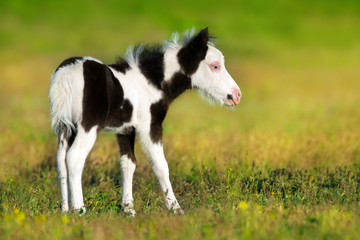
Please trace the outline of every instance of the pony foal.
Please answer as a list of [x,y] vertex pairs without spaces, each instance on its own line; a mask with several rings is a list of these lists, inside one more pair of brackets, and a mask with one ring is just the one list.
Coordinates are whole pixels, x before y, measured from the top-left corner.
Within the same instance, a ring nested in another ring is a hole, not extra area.
[[132,192],[132,182],[136,164],[134,149],[135,134],[137,135],[145,153],[158,180],[165,199],[166,207],[176,213],[183,213],[175,196],[170,182],[168,166],[164,154],[162,143],[162,123],[166,115],[170,103],[182,93],[189,89],[195,88],[205,96],[221,104],[232,106],[236,105],[240,102],[241,94],[240,89],[225,68],[223,55],[210,41],[207,27],[196,34],[190,33],[184,34],[182,42],[178,43],[178,38],[175,34],[172,42],[165,42],[163,46],[150,46],[140,45],[127,51],[126,59],[119,59],[115,64],[107,65],[96,59],[89,57],[73,57],[62,62],[55,72],[52,78],[49,91],[50,106],[52,119],[52,128],[57,135],[59,144],[57,156],[57,166],[61,189],[61,204],[62,212],[66,212],[70,209],[85,212],[81,181],[82,173],[86,158],[93,146],[99,131],[106,130],[115,132],[120,149],[120,161],[123,183],[122,205],[124,212],[132,216],[135,215]]

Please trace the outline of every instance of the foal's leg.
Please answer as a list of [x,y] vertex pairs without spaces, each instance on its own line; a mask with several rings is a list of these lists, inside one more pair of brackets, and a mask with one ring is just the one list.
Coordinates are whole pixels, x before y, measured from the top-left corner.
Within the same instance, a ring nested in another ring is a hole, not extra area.
[[134,209],[133,199],[132,192],[132,186],[133,176],[136,166],[136,159],[134,153],[135,130],[129,135],[125,135],[117,134],[117,139],[120,149],[120,165],[122,174],[123,184],[122,203],[122,207],[125,213],[131,216],[135,216],[136,213]]
[[61,136],[59,136],[59,146],[57,154],[57,165],[58,177],[60,181],[61,193],[61,208],[62,212],[66,212],[69,210],[68,185],[67,170],[66,163],[65,159],[68,146],[68,139],[64,138],[64,134],[61,134]]
[[89,132],[85,132],[85,131],[82,127],[78,127],[76,136],[72,145],[67,153],[66,157],[66,161],[68,172],[69,185],[70,187],[71,205],[72,209],[77,210],[81,210],[85,213],[85,208],[83,198],[81,178],[82,177],[82,173],[86,158],[92,148],[97,136],[97,130],[94,126]]
[[167,162],[164,155],[163,148],[161,141],[154,143],[150,137],[149,133],[139,132],[140,136],[140,141],[145,152],[149,160],[153,170],[158,180],[165,199],[165,203],[167,208],[175,213],[179,213],[183,214],[184,213],[179,204],[174,194],[169,177],[169,171]]

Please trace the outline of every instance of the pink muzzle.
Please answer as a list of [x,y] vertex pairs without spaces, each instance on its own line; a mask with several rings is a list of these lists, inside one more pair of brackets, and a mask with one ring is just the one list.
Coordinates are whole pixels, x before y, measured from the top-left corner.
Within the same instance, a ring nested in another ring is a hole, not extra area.
[[242,96],[241,91],[237,88],[232,88],[231,92],[232,93],[227,95],[228,102],[233,106],[239,104]]

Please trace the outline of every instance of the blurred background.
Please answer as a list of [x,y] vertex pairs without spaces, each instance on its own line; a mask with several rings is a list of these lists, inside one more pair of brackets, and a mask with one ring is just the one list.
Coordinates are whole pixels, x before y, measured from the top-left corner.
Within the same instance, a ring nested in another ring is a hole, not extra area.
[[[157,43],[170,38],[173,32],[182,32],[193,27],[199,30],[207,26],[212,34],[218,37],[217,46],[224,54],[228,70],[242,90],[243,98],[239,106],[232,110],[210,106],[193,93],[187,93],[174,103],[164,124],[167,155],[170,163],[186,160],[187,167],[204,162],[221,168],[255,164],[274,167],[296,167],[303,168],[360,163],[360,157],[360,2],[356,0],[338,1],[332,0],[300,1],[275,0],[270,2],[262,0],[240,1],[149,1],[81,0],[75,1],[1,0],[0,8],[0,181],[47,161],[54,165],[57,145],[55,134],[51,133],[47,93],[52,73],[63,60],[71,56],[91,56],[110,64],[114,62],[117,56],[122,56],[129,45],[143,42]],[[102,134],[92,154],[92,159],[116,158],[118,150],[112,134]]]

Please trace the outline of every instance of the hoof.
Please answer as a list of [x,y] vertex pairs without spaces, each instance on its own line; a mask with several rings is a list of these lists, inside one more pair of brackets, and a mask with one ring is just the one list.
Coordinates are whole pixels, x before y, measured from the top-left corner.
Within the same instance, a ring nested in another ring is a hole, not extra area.
[[135,210],[131,208],[126,208],[128,209],[124,209],[124,212],[127,216],[132,218],[135,217],[136,213],[136,211]]
[[62,207],[61,212],[62,213],[64,214],[69,212],[69,209],[63,209]]
[[87,208],[83,207],[79,209],[74,209],[74,212],[78,214],[80,216],[85,215],[86,211],[86,209]]
[[61,211],[62,213],[66,213],[69,212],[69,206],[67,202],[66,203],[62,203],[61,207]]
[[186,213],[180,208],[176,208],[178,209],[172,209],[172,212],[177,215],[183,215]]

